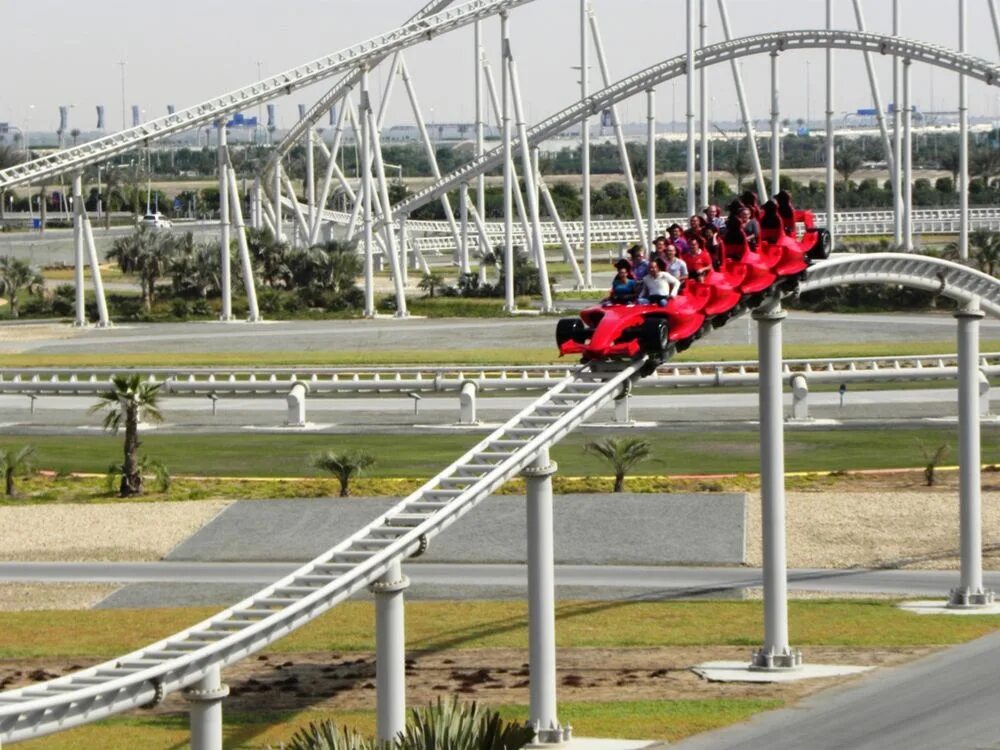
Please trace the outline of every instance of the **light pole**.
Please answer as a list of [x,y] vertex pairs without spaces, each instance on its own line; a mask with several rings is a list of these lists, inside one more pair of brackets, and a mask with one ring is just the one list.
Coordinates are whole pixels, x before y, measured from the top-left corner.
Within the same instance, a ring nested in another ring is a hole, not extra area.
[[[262,118],[262,103],[258,103],[257,114],[257,119],[254,130],[254,142],[256,145],[258,138],[258,133],[261,126]],[[257,71],[257,80],[259,83],[262,79],[262,61],[256,61]]]
[[24,133],[25,153],[26,159],[30,160],[30,126],[32,110],[35,108],[35,104],[28,104],[28,111],[26,117],[26,125]]

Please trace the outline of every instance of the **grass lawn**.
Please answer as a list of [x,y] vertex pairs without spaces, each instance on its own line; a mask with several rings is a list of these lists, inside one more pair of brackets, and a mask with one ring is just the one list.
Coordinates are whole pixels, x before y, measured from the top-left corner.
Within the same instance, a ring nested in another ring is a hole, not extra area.
[[[560,602],[557,607],[557,640],[560,647],[756,646],[763,628],[760,602],[702,602]],[[133,649],[191,624],[214,612],[205,608],[0,613],[0,627],[6,635],[0,650],[2,658],[39,657],[103,658]],[[790,601],[789,625],[799,646],[908,647],[958,644],[984,635],[1000,627],[1000,615],[971,618],[928,618],[899,610],[889,601]],[[612,702],[561,702],[559,716],[581,736],[648,738],[671,741],[739,721],[783,704],[777,700],[739,699],[706,699],[698,700],[643,700]],[[471,648],[525,648],[527,643],[526,602],[410,602],[407,607],[407,649],[437,651]],[[22,745],[30,750],[81,750],[95,748],[184,748],[187,737],[186,717],[132,714]],[[374,613],[371,601],[346,602],[276,644],[270,653],[283,654],[312,651],[369,652],[374,648]],[[328,717],[369,734],[374,731],[372,711],[339,712],[333,717],[314,710],[295,712],[225,713],[225,741],[228,748],[258,748],[288,740],[297,728]],[[508,719],[525,719],[525,706],[496,706]]]
[[[575,360],[560,359],[553,347],[486,347],[474,349],[429,349],[417,347],[369,352],[320,351],[285,351],[221,353],[195,353],[182,351],[161,353],[13,353],[4,355],[4,367],[155,367],[210,366],[251,367],[312,365],[345,366],[439,365],[443,364],[482,365],[574,364]],[[900,356],[953,353],[956,347],[953,339],[889,343],[857,343],[789,344],[784,347],[785,359],[841,357]],[[697,346],[674,358],[678,362],[729,360],[757,360],[756,345],[714,345],[700,341]],[[985,339],[981,343],[981,352],[1000,351],[1000,340]]]
[[[430,478],[479,441],[482,434],[422,434],[406,436],[406,451],[399,451],[400,437],[394,434],[330,435],[303,434],[244,434],[178,435],[149,433],[143,436],[143,452],[165,464],[173,474],[224,477],[282,477],[323,476],[308,464],[311,456],[323,450],[363,449],[375,455],[378,461],[367,473],[368,477]],[[957,451],[955,429],[947,426],[891,429],[826,429],[814,431],[789,431],[785,437],[786,470],[790,472],[816,472],[866,469],[923,467],[924,461],[918,441],[929,447],[948,442]],[[700,433],[651,430],[642,435],[658,447],[657,459],[636,468],[633,474],[656,476],[678,474],[757,473],[759,466],[757,433],[749,429]],[[106,435],[70,436],[0,436],[0,448],[30,444],[36,447],[38,467],[61,472],[104,473],[112,462],[121,461],[121,439]],[[610,471],[605,463],[583,450],[586,443],[605,435],[580,429],[567,437],[551,451],[562,476],[606,475]],[[982,425],[982,461],[987,464],[1000,463],[1000,425]]]

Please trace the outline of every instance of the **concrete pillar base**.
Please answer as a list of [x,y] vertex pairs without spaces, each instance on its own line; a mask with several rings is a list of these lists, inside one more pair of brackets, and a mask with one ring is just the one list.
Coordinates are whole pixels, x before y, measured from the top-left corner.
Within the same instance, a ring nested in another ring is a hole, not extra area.
[[964,588],[954,588],[949,593],[949,599],[947,607],[953,609],[971,609],[992,606],[995,602],[995,595],[993,591],[980,589],[975,591]]
[[750,667],[750,671],[783,671],[799,669],[803,666],[803,661],[801,651],[797,649],[792,649],[779,653],[772,652],[760,649],[753,653]]
[[532,727],[536,733],[535,739],[524,747],[527,748],[549,748],[572,740],[572,727],[568,725],[565,727],[551,727],[547,729],[541,729],[536,726]]
[[306,396],[309,391],[308,387],[305,383],[299,382],[295,382],[286,397],[286,404],[287,408],[286,417],[286,426],[302,427],[306,425]]

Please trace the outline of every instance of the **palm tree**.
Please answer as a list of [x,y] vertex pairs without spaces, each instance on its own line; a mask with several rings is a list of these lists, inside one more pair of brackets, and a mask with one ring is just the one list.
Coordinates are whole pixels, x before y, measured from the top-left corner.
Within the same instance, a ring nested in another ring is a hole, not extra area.
[[162,414],[159,408],[159,391],[161,384],[143,383],[139,374],[113,376],[111,380],[112,388],[99,394],[100,401],[89,409],[89,414],[107,410],[103,423],[104,428],[116,436],[124,423],[125,430],[124,455],[121,474],[120,497],[127,497],[141,494],[143,490],[143,479],[138,456],[138,450],[141,444],[138,438],[139,421],[162,422]]
[[313,458],[311,463],[314,467],[319,468],[334,474],[340,485],[339,497],[349,497],[349,484],[352,478],[359,475],[366,469],[375,464],[375,457],[364,451],[356,450],[343,453],[337,453],[332,450]]
[[844,179],[845,190],[848,186],[849,182],[851,176],[860,169],[863,162],[863,154],[856,146],[844,144],[839,150],[835,157],[835,167]]
[[112,212],[123,203],[123,198],[122,192],[123,188],[123,183],[121,171],[118,167],[112,167],[105,171],[103,176],[104,184],[104,207],[105,229],[110,229],[110,221]]
[[130,273],[138,275],[142,293],[143,306],[146,312],[150,312],[155,296],[155,285],[157,280],[167,274],[170,262],[175,253],[175,243],[171,236],[142,225],[132,235],[116,240],[107,255],[108,260],[116,261],[123,273]]
[[17,318],[19,313],[18,307],[19,303],[18,298],[21,291],[26,291],[30,294],[36,294],[44,290],[44,280],[41,274],[33,269],[27,262],[8,256],[2,256],[0,260],[0,295],[8,297],[10,308],[10,317]]
[[0,473],[4,477],[6,497],[12,497],[15,493],[15,477],[32,473],[34,466],[35,448],[29,444],[18,449],[12,447],[0,450]]
[[[979,229],[969,233],[969,263],[982,272],[995,277],[1000,271],[1000,233]],[[953,260],[960,261],[960,250],[958,242],[952,242],[944,247],[944,257]]]
[[427,292],[428,298],[433,298],[436,290],[445,285],[445,279],[440,273],[434,272],[430,272],[423,275],[418,285],[420,289]]
[[624,487],[624,480],[627,473],[637,465],[651,458],[653,454],[652,445],[649,441],[637,438],[619,438],[611,437],[598,441],[590,442],[585,445],[586,451],[604,458],[611,464],[615,477],[613,492],[622,492]]

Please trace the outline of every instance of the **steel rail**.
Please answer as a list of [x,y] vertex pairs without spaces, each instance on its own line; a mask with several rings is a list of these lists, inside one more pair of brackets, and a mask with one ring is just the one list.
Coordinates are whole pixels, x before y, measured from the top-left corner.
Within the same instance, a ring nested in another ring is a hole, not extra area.
[[527,3],[534,0],[471,0],[460,6],[444,10],[342,50],[335,52],[266,79],[138,126],[20,164],[0,171],[0,189],[7,188],[69,172],[173,134],[210,124],[234,112],[269,100],[383,58],[395,52]]
[[[946,69],[983,82],[991,86],[1000,84],[1000,65],[987,60],[915,40],[847,30],[803,30],[775,32],[739,38],[701,48],[696,52],[695,67],[699,69],[748,56],[803,49],[842,49],[896,56]],[[530,145],[554,136],[575,124],[585,115],[594,115],[620,101],[642,94],[650,88],[685,74],[687,69],[686,55],[679,55],[624,78],[553,115],[528,129],[527,137]],[[495,148],[451,173],[393,207],[394,216],[404,216],[475,176],[490,170],[502,163],[501,149]],[[512,147],[520,147],[520,141],[515,137]]]
[[40,736],[104,718],[149,703],[200,680],[209,669],[223,667],[257,652],[376,580],[394,560],[407,557],[530,464],[539,450],[558,441],[618,394],[636,377],[644,361],[637,361],[614,373],[596,373],[582,366],[396,506],[336,546],[279,581],[221,613],[154,644],[96,666],[54,680],[0,693],[0,743]]

